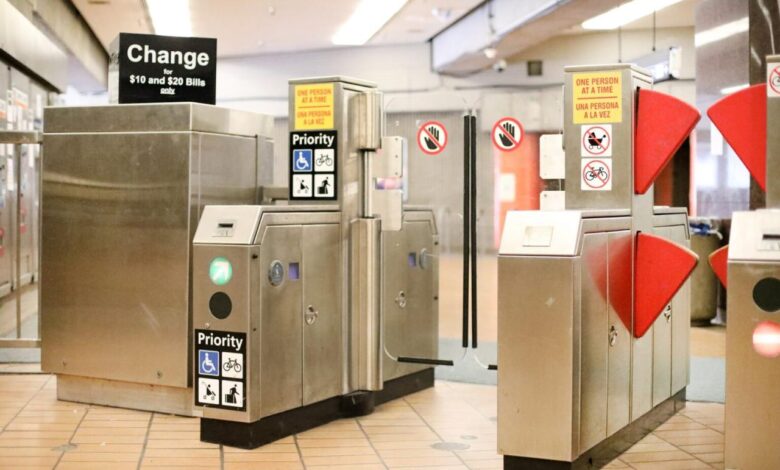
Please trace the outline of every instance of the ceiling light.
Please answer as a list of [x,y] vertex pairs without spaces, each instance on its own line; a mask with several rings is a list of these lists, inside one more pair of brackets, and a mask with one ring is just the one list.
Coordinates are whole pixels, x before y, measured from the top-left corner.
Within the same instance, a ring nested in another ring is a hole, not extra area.
[[698,47],[725,39],[734,35],[748,31],[749,25],[749,21],[748,17],[743,17],[741,19],[720,25],[707,30],[696,33],[694,39],[695,46]]
[[447,22],[452,15],[452,10],[447,8],[440,8],[436,7],[431,10],[431,14],[437,19],[442,22]]
[[361,0],[352,14],[340,27],[331,39],[333,44],[340,45],[362,45],[369,41],[409,0]]
[[728,95],[741,90],[749,87],[749,83],[743,83],[745,84],[741,84],[727,87],[721,89],[720,92],[723,95]]
[[583,29],[596,30],[609,30],[617,28],[630,23],[674,4],[678,3],[683,0],[633,0],[594,17],[589,19],[582,23]]
[[154,32],[159,35],[182,36],[192,36],[191,15],[189,0],[146,0],[146,4],[154,27]]
[[497,49],[493,47],[487,47],[483,49],[483,52],[486,57],[486,58],[491,59],[495,58],[497,54]]

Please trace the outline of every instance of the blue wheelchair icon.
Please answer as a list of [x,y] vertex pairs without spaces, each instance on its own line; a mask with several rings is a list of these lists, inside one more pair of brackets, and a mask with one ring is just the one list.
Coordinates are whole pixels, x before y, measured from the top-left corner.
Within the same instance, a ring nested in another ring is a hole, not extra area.
[[312,165],[313,153],[311,149],[297,149],[293,151],[293,165],[294,171],[301,172],[307,172],[312,171]]
[[204,375],[219,376],[219,367],[220,361],[219,356],[219,352],[208,350],[199,350],[198,365],[199,363],[199,374]]

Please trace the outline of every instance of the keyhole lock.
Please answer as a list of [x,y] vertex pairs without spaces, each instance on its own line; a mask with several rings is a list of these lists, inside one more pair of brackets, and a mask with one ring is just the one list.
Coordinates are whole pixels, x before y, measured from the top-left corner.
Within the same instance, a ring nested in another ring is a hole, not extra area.
[[315,323],[318,317],[319,313],[312,305],[308,305],[308,306],[304,315],[304,319],[307,325],[311,325]]
[[407,301],[405,292],[402,289],[398,294],[395,299],[395,303],[397,304],[399,308],[405,308]]
[[668,324],[669,321],[670,322],[672,314],[672,310],[671,305],[672,304],[667,305],[664,311],[664,316]]
[[610,347],[614,347],[617,341],[618,333],[615,327],[611,325],[609,332],[609,343]]

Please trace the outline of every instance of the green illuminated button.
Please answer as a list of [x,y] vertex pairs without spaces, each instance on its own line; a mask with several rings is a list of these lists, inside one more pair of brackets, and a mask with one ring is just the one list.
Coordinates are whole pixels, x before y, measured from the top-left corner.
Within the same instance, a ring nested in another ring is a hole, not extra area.
[[231,263],[225,257],[217,257],[211,261],[209,269],[209,276],[213,283],[220,286],[228,283],[232,278],[233,271]]

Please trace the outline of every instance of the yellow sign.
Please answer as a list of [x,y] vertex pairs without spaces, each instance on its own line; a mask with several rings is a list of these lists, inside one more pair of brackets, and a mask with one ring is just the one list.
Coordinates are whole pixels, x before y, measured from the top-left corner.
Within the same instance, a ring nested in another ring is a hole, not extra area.
[[606,72],[577,73],[573,75],[572,81],[573,93],[573,123],[578,124],[601,123],[617,123],[622,122],[622,96],[621,71],[610,71]]
[[295,130],[332,129],[334,126],[334,86],[331,82],[326,84],[316,84],[296,85],[294,90],[295,96]]

